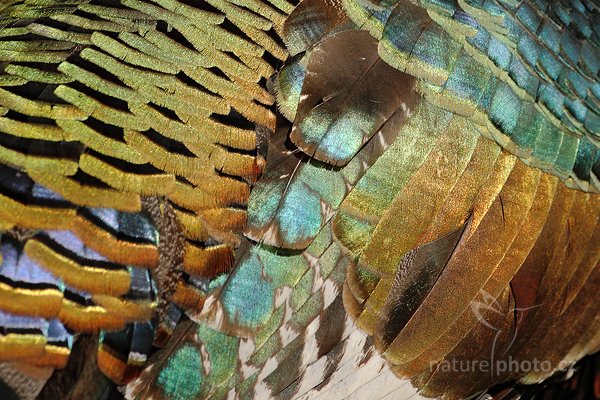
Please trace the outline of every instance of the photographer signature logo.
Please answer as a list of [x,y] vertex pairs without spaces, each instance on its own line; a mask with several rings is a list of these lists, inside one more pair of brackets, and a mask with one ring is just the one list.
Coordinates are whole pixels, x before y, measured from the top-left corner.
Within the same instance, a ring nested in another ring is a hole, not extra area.
[[[536,305],[529,307],[513,307],[512,312],[514,316],[513,330],[510,341],[506,346],[500,358],[505,363],[496,362],[498,340],[505,332],[503,327],[495,326],[492,321],[495,314],[502,319],[505,315],[506,311],[494,296],[481,288],[480,293],[482,301],[474,300],[471,304],[471,310],[479,322],[495,332],[491,347],[489,368],[492,375],[514,369],[513,367],[521,369],[517,361],[510,358],[506,362],[504,358],[514,343],[518,335],[518,327],[524,312],[530,310],[543,306],[541,304]],[[533,361],[522,366],[531,368]],[[533,366],[534,370],[537,367]]]
[[[492,341],[489,358],[480,360],[450,359],[445,359],[441,361],[431,362],[430,369],[445,371],[490,373],[493,378],[507,372],[525,373],[536,371],[552,371],[553,365],[549,360],[513,360],[512,355],[506,356],[518,336],[518,327],[525,312],[542,306],[543,304],[527,307],[514,307],[510,309],[500,303],[495,296],[482,289],[479,298],[471,302],[471,310],[479,322],[495,333]],[[510,328],[512,332],[505,331],[506,326],[498,326],[494,321],[504,321],[508,312],[513,312],[514,320]],[[501,337],[510,337],[503,349],[499,349]]]

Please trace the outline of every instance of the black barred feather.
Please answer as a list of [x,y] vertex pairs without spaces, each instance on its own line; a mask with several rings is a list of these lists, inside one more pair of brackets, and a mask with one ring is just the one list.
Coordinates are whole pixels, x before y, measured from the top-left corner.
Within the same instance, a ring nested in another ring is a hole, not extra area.
[[418,0],[11,0],[0,2],[0,399],[52,399],[129,400],[320,399],[600,399],[600,322],[597,295],[600,283],[600,5],[594,0]]

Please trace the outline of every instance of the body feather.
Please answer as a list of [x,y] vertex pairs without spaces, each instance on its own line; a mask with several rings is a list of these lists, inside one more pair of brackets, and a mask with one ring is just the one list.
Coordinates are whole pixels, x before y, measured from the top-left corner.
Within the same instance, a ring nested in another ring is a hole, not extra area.
[[[600,113],[598,5],[591,1],[407,1],[305,0],[297,4],[279,0],[164,0],[74,1],[29,0],[0,3],[0,361],[1,392],[6,398],[185,399],[465,398],[489,393],[496,398],[573,395],[561,380],[574,376],[581,396],[600,398],[596,357],[584,358],[600,349],[597,293],[600,276],[599,118]],[[539,367],[502,369],[511,362]],[[454,363],[471,362],[466,371]]]

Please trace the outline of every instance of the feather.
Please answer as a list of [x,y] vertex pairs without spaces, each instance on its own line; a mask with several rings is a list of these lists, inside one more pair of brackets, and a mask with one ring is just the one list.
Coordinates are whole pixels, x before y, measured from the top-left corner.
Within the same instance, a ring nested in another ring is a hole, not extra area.
[[[503,10],[493,7],[486,9],[471,3],[447,3],[442,6],[437,2],[425,2],[420,5],[405,2],[386,5],[373,12],[371,3],[345,1],[345,6],[349,16],[360,26],[368,29],[374,38],[379,39],[379,53],[387,63],[422,79],[418,87],[425,96],[437,105],[462,115],[468,116],[481,125],[486,126],[482,133],[528,163],[542,168],[562,177],[570,186],[593,191],[586,179],[581,180],[578,176],[587,176],[587,166],[578,161],[576,173],[574,167],[575,147],[582,153],[592,150],[586,143],[595,141],[593,130],[587,129],[584,119],[597,117],[597,110],[589,109],[588,95],[580,90],[571,90],[578,85],[559,84],[561,63],[557,58],[560,51],[569,53],[567,43],[573,44],[570,29],[565,29],[560,39],[555,27],[548,22],[539,27],[525,17],[528,5],[523,5],[519,12]],[[580,71],[568,75],[583,88],[590,84],[587,73]],[[572,55],[563,60],[569,70],[578,62],[580,55]],[[538,131],[544,138],[531,146]],[[581,145],[574,143],[581,133],[585,136]],[[508,115],[521,114],[519,123]],[[522,19],[533,25],[520,25]]]
[[[143,326],[148,326],[158,303],[160,312],[158,345],[182,317],[172,300],[185,307],[202,307],[202,279],[208,280],[228,270],[232,263],[232,247],[237,245],[246,220],[245,208],[251,184],[261,174],[261,156],[254,155],[257,145],[254,123],[274,128],[274,115],[268,108],[275,100],[258,81],[272,76],[276,60],[287,58],[287,51],[266,33],[273,28],[281,33],[284,17],[269,4],[245,8],[221,1],[208,11],[176,1],[153,2],[130,1],[91,4],[87,1],[68,2],[65,6],[50,2],[3,5],[0,51],[6,67],[2,83],[1,184],[0,194],[3,253],[12,242],[19,257],[3,257],[2,274],[19,265],[18,258],[34,266],[37,279],[50,279],[47,286],[28,286],[21,278],[4,284],[13,299],[1,310],[58,319],[76,333],[109,329],[99,355],[104,372],[121,383],[132,374],[126,364],[150,350],[141,351],[136,340],[116,340]],[[45,321],[37,323],[28,355],[52,353]],[[149,273],[141,268],[154,269],[159,292],[158,302],[153,288],[140,298],[134,280],[138,273]],[[4,355],[14,350],[26,335],[20,321]],[[64,365],[70,347],[55,345],[63,354],[53,364]],[[234,34],[220,24],[239,27]],[[278,7],[291,11],[290,4],[279,2]],[[14,303],[16,293],[25,301]],[[25,237],[19,236],[23,229],[30,231]]]
[[[120,398],[115,381],[128,399],[322,398],[467,398],[487,392],[500,397],[533,396],[545,385],[553,386],[552,375],[600,348],[598,305],[593,299],[600,287],[599,127],[600,113],[598,6],[587,0],[554,3],[510,0],[459,1],[281,0],[112,0],[6,1],[0,7],[0,348],[2,393],[28,398]],[[592,394],[574,369],[584,397]],[[471,361],[466,372],[454,362]]]
[[[366,32],[356,31],[342,31],[331,36],[313,49],[307,67],[307,73],[302,89],[301,96],[290,138],[303,152],[316,159],[337,166],[346,165],[359,150],[406,101],[404,95],[408,92],[400,73],[381,61],[374,46],[374,41]],[[393,85],[387,90],[381,90],[381,85],[388,79],[387,83]],[[329,60],[335,60],[335,65],[331,65]],[[328,83],[323,86],[323,80]]]
[[[255,187],[249,203],[249,217],[246,234],[249,238],[269,245],[300,250],[307,247],[335,211],[341,202],[364,173],[387,148],[397,134],[415,106],[416,94],[412,86],[412,80],[396,71],[392,76],[396,76],[399,92],[394,97],[395,105],[385,101],[373,103],[374,109],[395,107],[390,115],[376,117],[373,136],[365,137],[366,143],[361,143],[355,154],[351,154],[347,164],[341,171],[329,170],[326,165],[322,165],[299,153],[295,156],[289,157],[294,153],[285,143],[276,143],[271,148],[272,159],[267,160],[269,172]],[[303,221],[299,224],[296,219],[300,212],[303,216]],[[345,33],[353,31],[346,31],[335,34],[332,38]],[[317,50],[312,50],[311,60]],[[306,83],[301,92],[306,93]],[[290,137],[293,141],[294,128]],[[281,142],[286,138],[278,138]]]
[[289,120],[293,121],[295,117],[300,99],[301,92],[306,73],[306,69],[309,56],[305,54],[301,54],[289,59],[276,76],[274,84],[274,90],[276,94],[277,104],[282,115]]
[[397,269],[391,291],[393,295],[387,301],[384,312],[388,315],[388,319],[382,328],[377,329],[381,334],[381,339],[383,343],[383,347],[387,347],[409,320],[420,304],[431,290],[455,251],[468,224],[467,220],[464,227],[434,241],[420,246],[408,252],[403,258],[400,265]]
[[307,0],[301,2],[288,17],[285,21],[283,31],[283,38],[290,55],[294,56],[309,49],[316,43],[329,36],[333,32],[340,29],[340,25],[343,25],[348,22],[340,3],[336,1],[323,1]]

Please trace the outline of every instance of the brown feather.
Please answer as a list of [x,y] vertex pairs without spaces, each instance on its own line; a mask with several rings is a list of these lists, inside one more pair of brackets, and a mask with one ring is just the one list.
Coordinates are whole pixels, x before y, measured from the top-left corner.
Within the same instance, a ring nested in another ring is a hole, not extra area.
[[394,114],[399,109],[406,108],[407,94],[412,92],[409,82],[404,78],[404,74],[383,62],[378,55],[376,41],[366,31],[346,30],[332,35],[319,44],[312,50],[297,112],[290,139],[305,153],[321,161],[336,165],[345,165],[359,150]]

